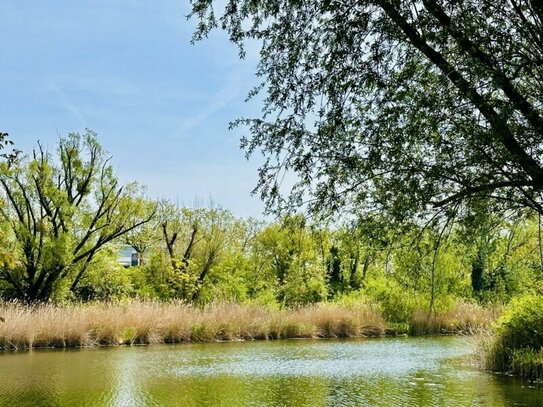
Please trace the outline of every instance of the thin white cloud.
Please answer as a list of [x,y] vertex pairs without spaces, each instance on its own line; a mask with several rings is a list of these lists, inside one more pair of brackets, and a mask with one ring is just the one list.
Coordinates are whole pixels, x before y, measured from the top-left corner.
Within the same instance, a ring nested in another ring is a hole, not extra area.
[[50,87],[59,97],[62,106],[67,110],[73,114],[80,122],[83,128],[89,127],[88,126],[84,116],[78,108],[74,105],[69,97],[58,85],[51,82]]
[[244,88],[244,79],[241,71],[236,69],[228,78],[222,87],[211,97],[207,106],[202,111],[195,115],[187,118],[182,119],[173,136],[175,138],[181,138],[187,135],[189,131],[199,125],[216,112],[220,110],[235,99],[241,97],[241,92]]

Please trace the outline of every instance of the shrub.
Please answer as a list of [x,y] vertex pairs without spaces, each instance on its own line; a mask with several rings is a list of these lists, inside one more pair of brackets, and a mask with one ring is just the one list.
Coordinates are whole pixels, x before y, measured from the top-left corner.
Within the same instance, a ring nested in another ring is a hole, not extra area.
[[382,277],[371,280],[367,282],[365,290],[367,297],[378,303],[381,307],[385,320],[395,323],[405,323],[410,321],[415,311],[427,308],[427,303],[421,294],[413,291],[409,292],[393,280]]
[[[543,347],[543,296],[534,294],[528,294],[513,300],[495,326],[495,334],[486,349],[486,363],[488,368],[494,371],[511,373],[515,373],[532,378],[539,378],[542,376],[534,377],[533,372],[542,370],[535,365],[541,365],[541,351]],[[521,372],[530,372],[527,376]],[[529,364],[534,368],[528,367]]]

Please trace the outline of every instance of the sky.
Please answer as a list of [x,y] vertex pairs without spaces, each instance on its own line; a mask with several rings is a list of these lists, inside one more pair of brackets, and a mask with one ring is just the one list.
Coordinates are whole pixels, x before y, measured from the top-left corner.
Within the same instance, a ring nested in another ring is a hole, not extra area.
[[166,198],[187,206],[212,199],[216,205],[229,209],[238,216],[262,217],[263,204],[249,193],[256,185],[259,156],[247,162],[238,141],[244,130],[228,131],[228,122],[243,116],[257,117],[260,107],[256,102],[245,103],[247,92],[258,82],[254,74],[258,55],[256,47],[250,48],[247,59],[239,61],[236,46],[229,44],[225,33],[215,32],[206,40],[195,45],[189,44],[196,21],[186,19],[189,9],[189,0],[1,0],[2,32],[0,40],[0,131],[8,132],[19,150],[30,152],[38,140],[53,152],[60,137],[74,131],[83,132],[87,127],[98,133],[99,141],[111,154],[119,178],[123,183],[134,180],[146,185],[150,198]]

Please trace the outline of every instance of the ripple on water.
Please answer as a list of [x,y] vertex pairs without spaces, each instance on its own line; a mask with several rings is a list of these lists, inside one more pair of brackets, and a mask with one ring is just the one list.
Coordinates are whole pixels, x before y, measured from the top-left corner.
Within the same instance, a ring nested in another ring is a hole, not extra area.
[[471,351],[470,344],[458,338],[391,338],[379,340],[318,340],[206,344],[136,347],[66,351],[32,352],[0,356],[0,405],[19,406],[168,406],[357,406],[476,406],[543,405],[540,387],[534,388],[510,378],[498,377],[463,367],[457,363],[450,363],[450,359],[465,356]]

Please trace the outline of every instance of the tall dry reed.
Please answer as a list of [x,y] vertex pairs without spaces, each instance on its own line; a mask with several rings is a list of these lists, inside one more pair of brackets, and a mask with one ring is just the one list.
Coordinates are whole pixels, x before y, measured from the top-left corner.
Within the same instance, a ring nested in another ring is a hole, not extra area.
[[385,324],[378,309],[371,304],[362,303],[348,307],[330,304],[319,304],[291,310],[277,310],[231,303],[213,303],[202,308],[179,302],[132,301],[124,303],[75,304],[66,306],[44,305],[30,306],[18,303],[0,303],[0,314],[5,321],[0,323],[0,349],[18,349],[42,347],[66,347],[104,345],[165,343],[288,338],[316,338],[378,336],[385,334]]
[[472,335],[475,334],[480,334],[490,329],[492,323],[498,318],[500,311],[498,307],[490,308],[484,308],[476,303],[463,301],[457,301],[453,307],[449,310],[429,315],[427,311],[415,311],[409,323],[409,335],[416,335],[458,334]]
[[[387,329],[379,307],[369,302],[362,301],[348,304],[328,303],[317,304],[288,310],[282,310],[232,303],[212,303],[203,307],[197,307],[181,302],[135,301],[128,302],[57,305],[48,304],[31,306],[13,302],[0,303],[0,335],[0,349],[21,349],[43,347],[71,347],[105,345],[252,340],[261,339],[311,338],[362,337],[390,335],[396,332],[392,329]],[[452,310],[429,317],[426,312],[416,312],[409,323],[409,334],[477,333],[487,328],[495,318],[495,312],[486,310],[475,304],[459,302]]]

